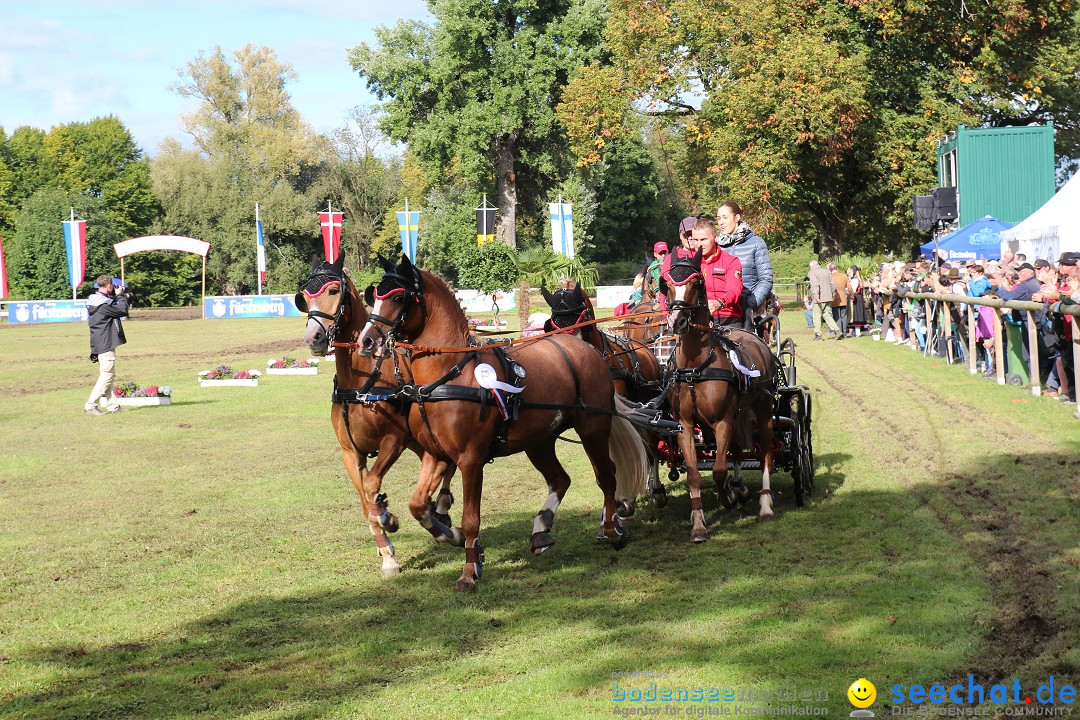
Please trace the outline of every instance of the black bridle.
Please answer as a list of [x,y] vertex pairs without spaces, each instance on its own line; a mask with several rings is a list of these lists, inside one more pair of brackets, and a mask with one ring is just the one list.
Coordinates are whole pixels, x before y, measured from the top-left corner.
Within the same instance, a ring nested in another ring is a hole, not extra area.
[[[315,320],[326,334],[329,343],[336,342],[338,330],[342,325],[345,314],[348,309],[350,296],[347,277],[341,266],[324,262],[314,270],[309,277],[300,287],[295,297],[295,303],[298,309],[306,310],[307,318]],[[341,298],[334,316],[308,307],[307,298],[313,298],[326,291],[331,283],[338,283]],[[329,330],[323,320],[331,321]]]
[[415,303],[421,307],[422,321],[426,323],[427,315],[426,304],[423,293],[423,279],[419,269],[410,263],[407,268],[401,265],[386,270],[382,278],[378,284],[369,285],[364,294],[365,303],[374,309],[375,300],[382,300],[399,293],[404,306],[395,321],[373,312],[369,312],[367,325],[371,325],[378,334],[382,343],[397,337],[400,328],[407,318],[410,310]]

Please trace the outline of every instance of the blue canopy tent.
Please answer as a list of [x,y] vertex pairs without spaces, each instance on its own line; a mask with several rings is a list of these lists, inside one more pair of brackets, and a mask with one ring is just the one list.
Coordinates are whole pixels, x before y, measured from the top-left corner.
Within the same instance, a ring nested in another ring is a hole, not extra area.
[[[938,239],[937,248],[945,253],[944,260],[949,262],[1000,258],[1001,231],[1011,229],[1015,224],[997,220],[990,216],[985,216],[981,219],[973,222],[950,234]],[[921,246],[920,251],[928,257],[933,257],[935,246],[934,241]]]

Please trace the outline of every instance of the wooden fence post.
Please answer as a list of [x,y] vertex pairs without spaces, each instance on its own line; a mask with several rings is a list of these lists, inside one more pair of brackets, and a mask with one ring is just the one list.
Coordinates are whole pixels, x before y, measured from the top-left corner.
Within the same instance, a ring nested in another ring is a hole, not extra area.
[[1076,394],[1077,404],[1077,416],[1080,416],[1080,320],[1075,316],[1070,316],[1073,353],[1074,374],[1073,385],[1073,389]]
[[969,333],[968,342],[969,373],[973,375],[977,374],[977,362],[978,344],[976,339],[977,327],[975,305],[971,304],[966,305],[968,324],[968,329]]
[[946,359],[948,364],[953,364],[952,329],[952,318],[948,302],[943,301],[939,303],[941,310],[941,319],[943,331],[943,335],[946,345]]
[[1006,384],[1005,378],[1004,357],[1003,345],[1004,341],[1003,334],[1003,326],[1000,312],[996,307],[993,314],[994,322],[994,334],[995,340],[994,347],[997,381],[1000,386]]
[[1041,395],[1041,377],[1039,361],[1038,338],[1038,329],[1035,319],[1035,312],[1027,310],[1027,325],[1029,349],[1029,376],[1033,396],[1038,397]]

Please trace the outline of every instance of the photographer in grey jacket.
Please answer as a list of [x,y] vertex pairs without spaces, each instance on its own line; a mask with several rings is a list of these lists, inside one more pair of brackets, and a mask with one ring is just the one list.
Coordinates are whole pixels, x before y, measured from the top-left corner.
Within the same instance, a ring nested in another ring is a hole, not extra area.
[[742,278],[744,286],[741,301],[744,317],[749,320],[763,309],[773,287],[773,274],[771,262],[765,241],[754,233],[747,223],[742,220],[742,211],[739,205],[732,201],[727,201],[720,206],[717,212],[717,243],[724,251],[736,256],[742,264]]
[[98,404],[104,396],[108,412],[117,412],[122,408],[117,404],[114,391],[116,348],[126,342],[121,319],[128,316],[130,297],[126,287],[109,275],[100,275],[95,282],[96,291],[87,299],[87,308],[90,331],[91,361],[99,363],[100,369],[97,381],[84,407],[84,413],[91,415],[104,415]]

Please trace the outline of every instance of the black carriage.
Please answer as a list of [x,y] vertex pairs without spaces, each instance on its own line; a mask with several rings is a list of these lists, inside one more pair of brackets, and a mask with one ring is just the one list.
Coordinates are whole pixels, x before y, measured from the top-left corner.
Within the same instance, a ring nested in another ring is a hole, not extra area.
[[[809,387],[798,384],[797,377],[795,344],[791,338],[781,339],[779,319],[771,314],[766,320],[774,320],[771,324],[758,321],[757,328],[772,327],[773,337],[766,339],[777,351],[779,374],[774,406],[773,454],[775,467],[791,474],[797,504],[801,508],[814,491],[815,469],[812,434],[813,403]],[[659,480],[662,469],[666,465],[668,481],[675,482],[687,469],[675,438],[681,428],[665,414],[665,409],[661,406],[649,416],[641,412],[638,423],[658,439],[655,448],[654,480],[649,486],[655,503],[659,508],[666,504],[666,492]],[[676,340],[674,335],[662,334],[649,344],[662,368],[666,368],[663,382],[666,386],[673,382],[671,369]],[[709,428],[694,427],[695,441],[698,458],[698,470],[710,470],[716,458],[716,445]],[[761,470],[759,447],[742,454],[741,467],[748,470]],[[728,470],[733,468],[735,461],[728,453]]]

